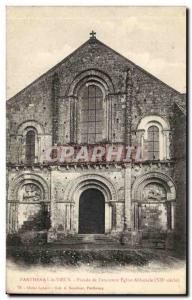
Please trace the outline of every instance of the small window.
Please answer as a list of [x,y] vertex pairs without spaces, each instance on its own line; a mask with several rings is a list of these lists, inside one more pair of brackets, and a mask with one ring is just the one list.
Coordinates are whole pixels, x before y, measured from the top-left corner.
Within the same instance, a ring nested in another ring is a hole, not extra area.
[[33,163],[35,160],[35,132],[33,130],[29,130],[26,135],[26,162],[29,163]]
[[156,126],[150,126],[148,129],[148,156],[149,160],[158,160],[159,158],[159,128]]
[[170,130],[170,126],[168,120],[156,115],[149,115],[151,116],[146,116],[142,118],[137,128],[138,131],[142,132],[142,134],[138,136],[138,142],[141,144],[142,148],[142,153],[143,157],[147,154],[146,159],[153,160],[165,160],[170,159],[170,135],[169,137]]

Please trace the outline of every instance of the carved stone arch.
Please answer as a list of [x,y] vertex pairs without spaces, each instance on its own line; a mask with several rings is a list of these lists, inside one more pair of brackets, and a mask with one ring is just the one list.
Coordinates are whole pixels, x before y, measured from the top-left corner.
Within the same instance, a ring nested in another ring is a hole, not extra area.
[[83,175],[77,178],[71,183],[67,186],[65,193],[65,199],[70,202],[74,202],[74,196],[75,192],[79,191],[79,189],[84,189],[84,187],[95,186],[93,187],[97,188],[102,191],[105,197],[106,201],[118,201],[117,191],[111,181],[103,176],[99,175],[90,174],[88,175]]
[[145,129],[148,124],[152,124],[154,123],[159,124],[162,128],[164,130],[170,130],[170,126],[168,120],[164,117],[156,115],[148,115],[144,117],[139,121],[137,128],[139,130],[145,130]]
[[114,87],[111,79],[107,74],[102,71],[95,69],[90,69],[85,71],[84,71],[76,76],[74,80],[72,82],[67,93],[69,97],[70,96],[77,96],[77,91],[80,85],[81,87],[82,83],[83,81],[84,83],[87,81],[94,80],[99,82],[102,83],[108,93],[114,93]]
[[83,182],[82,184],[78,186],[78,190],[79,190],[81,194],[86,190],[89,189],[96,189],[102,192],[103,195],[105,199],[105,202],[108,202],[110,198],[111,200],[111,196],[110,192],[101,185],[94,181],[90,181],[85,184]]
[[46,201],[50,201],[50,197],[49,188],[47,182],[40,176],[36,174],[26,173],[24,174],[22,174],[15,178],[10,187],[9,198],[10,201],[19,201],[18,196],[18,190],[25,185],[31,183],[29,184],[33,184],[39,187],[39,189],[42,191],[43,199],[41,200]]
[[157,115],[147,115],[141,119],[137,127],[138,141],[142,148],[142,154],[144,157],[144,150],[145,146],[148,146],[148,137],[149,139],[148,132],[149,128],[153,126],[158,128],[158,139],[159,143],[158,152],[158,159],[163,160],[170,159],[170,141],[169,137],[170,133],[170,125],[167,119],[164,117]]
[[[99,128],[99,133],[100,134],[96,135],[96,129],[95,132],[94,142],[93,140],[92,143],[97,142],[102,142],[100,141],[111,139],[111,133],[110,129],[111,115],[110,111],[111,109],[111,99],[110,94],[114,94],[114,87],[111,78],[107,74],[102,71],[95,69],[89,69],[78,74],[72,82],[67,93],[70,103],[70,141],[76,143],[85,143],[85,135],[82,135],[83,130],[81,126],[82,122],[83,110],[82,110],[84,98],[82,95],[84,89],[86,86],[89,90],[89,85],[97,86],[101,90],[102,94],[102,99],[101,106],[102,114],[97,112],[95,115],[98,117],[99,113],[101,117],[101,125]],[[89,136],[86,140],[92,139],[93,136]],[[96,128],[95,124],[93,127]]]
[[151,172],[147,173],[138,177],[133,184],[132,189],[132,200],[135,201],[141,201],[142,199],[142,192],[144,188],[147,184],[152,183],[152,182],[162,184],[162,186],[166,189],[167,195],[167,200],[171,200],[172,201],[176,199],[176,189],[172,179],[167,175],[160,172]]
[[109,179],[97,174],[88,174],[75,178],[67,187],[64,196],[65,201],[70,203],[73,207],[73,224],[74,232],[78,233],[79,223],[79,202],[81,194],[86,190],[91,189],[96,189],[102,192],[105,202],[105,233],[110,232],[110,231],[112,227],[112,209],[113,211],[112,203],[118,201],[118,198],[116,189],[112,182]]
[[33,131],[35,134],[35,140],[34,152],[35,159],[34,157],[34,162],[38,162],[40,160],[41,154],[42,145],[44,137],[45,131],[44,133],[44,128],[42,124],[34,120],[28,120],[23,122],[18,126],[17,131],[17,140],[19,148],[19,152],[20,162],[26,162],[26,138],[27,134],[29,131]]
[[102,90],[103,95],[104,99],[105,97],[108,93],[108,87],[106,83],[101,79],[99,77],[93,76],[88,76],[90,77],[86,77],[79,82],[79,83],[76,87],[74,93],[75,91],[75,96],[79,96],[81,93],[82,88],[86,85],[86,86],[91,85],[93,84],[97,86]]
[[35,129],[37,134],[39,135],[43,135],[44,133],[44,129],[43,125],[38,122],[34,120],[28,120],[23,122],[18,126],[17,130],[17,134],[21,136],[24,134],[27,128],[33,128]]

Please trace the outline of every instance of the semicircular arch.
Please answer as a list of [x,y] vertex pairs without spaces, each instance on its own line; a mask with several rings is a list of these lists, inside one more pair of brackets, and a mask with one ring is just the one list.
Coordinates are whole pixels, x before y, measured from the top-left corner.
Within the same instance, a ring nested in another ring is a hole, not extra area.
[[14,181],[12,182],[11,187],[9,193],[9,200],[18,201],[18,190],[27,184],[34,184],[39,187],[42,192],[43,198],[43,200],[48,201],[50,201],[50,197],[49,188],[47,182],[40,176],[36,174],[26,173],[24,174],[19,175],[21,176],[16,177]]
[[111,78],[105,73],[99,70],[95,69],[90,69],[85,71],[84,71],[76,76],[74,80],[72,82],[70,86],[67,94],[69,95],[67,96],[77,96],[78,91],[80,87],[84,84],[89,81],[97,81],[101,84],[102,84],[107,93],[113,93],[114,91],[114,87]]
[[150,172],[148,173],[147,173],[138,177],[133,184],[132,189],[132,197],[133,201],[141,201],[142,199],[142,194],[144,187],[150,183],[157,183],[162,185],[166,191],[167,193],[167,200],[175,200],[176,198],[176,189],[172,179],[167,175],[160,172]]
[[74,194],[80,190],[83,190],[90,187],[91,186],[97,188],[102,191],[105,196],[106,201],[117,201],[118,199],[117,192],[114,186],[110,180],[100,175],[90,174],[88,175],[83,175],[77,178],[71,183],[70,183],[66,189],[65,194],[65,199],[70,202],[74,201]]

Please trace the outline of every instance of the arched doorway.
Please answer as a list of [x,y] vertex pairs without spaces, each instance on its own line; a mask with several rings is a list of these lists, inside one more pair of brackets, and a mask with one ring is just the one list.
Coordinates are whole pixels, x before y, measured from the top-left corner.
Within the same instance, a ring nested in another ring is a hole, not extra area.
[[103,234],[105,231],[105,201],[104,196],[102,192],[96,189],[91,188],[86,190],[81,194],[79,201],[79,233],[84,234]]

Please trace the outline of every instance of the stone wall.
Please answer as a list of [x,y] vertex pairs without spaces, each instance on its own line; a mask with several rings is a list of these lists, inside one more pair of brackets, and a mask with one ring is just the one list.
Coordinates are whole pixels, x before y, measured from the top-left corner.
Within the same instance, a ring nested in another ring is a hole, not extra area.
[[[179,97],[178,93],[131,62],[97,40],[94,43],[89,41],[83,45],[59,64],[53,68],[7,102],[8,129],[8,161],[15,163],[19,163],[19,154],[21,143],[18,131],[19,126],[26,121],[33,120],[41,124],[44,129],[44,133],[47,137],[47,147],[49,147],[54,140],[52,136],[53,122],[57,125],[58,142],[62,144],[70,142],[71,130],[70,126],[71,122],[70,107],[72,99],[69,97],[70,87],[79,75],[87,70],[98,70],[112,83],[110,99],[111,103],[111,142],[126,142],[125,129],[126,119],[130,117],[131,121],[130,132],[128,134],[132,136],[132,143],[137,144],[135,132],[139,122],[144,115],[154,114],[164,116],[171,124],[172,131],[172,119],[174,116],[173,108],[175,97]],[[127,90],[126,82],[128,69],[131,70],[131,93],[126,100]],[[54,102],[57,107],[55,109]],[[128,107],[131,106],[131,111]],[[55,79],[58,78],[57,83]],[[53,86],[56,84],[57,88]]]
[[[40,208],[39,205],[43,202],[49,206],[51,221],[51,226],[56,228],[60,227],[67,232],[78,232],[78,221],[79,197],[85,186],[87,188],[100,188],[105,195],[106,208],[106,218],[105,222],[107,225],[106,232],[117,231],[123,232],[126,221],[129,227],[133,229],[134,225],[133,187],[137,179],[146,174],[163,174],[171,178],[173,171],[173,165],[167,162],[162,164],[156,163],[147,164],[147,162],[125,167],[121,165],[88,166],[90,165],[75,166],[63,166],[41,167],[27,168],[23,169],[23,167],[10,168],[8,176],[8,228],[18,231],[22,226],[21,219],[18,224],[13,224],[13,219],[17,220],[17,212],[19,216],[24,212],[26,207],[30,207],[34,211],[38,212]],[[44,194],[38,197],[42,199],[34,199],[24,200],[19,190],[24,183],[31,184],[39,182]],[[125,172],[126,168],[130,168],[130,177],[125,177]],[[129,185],[130,187],[129,191],[126,190]],[[130,202],[127,203],[128,197]],[[27,218],[31,217],[27,215]]]
[[[30,218],[26,213],[25,205],[18,196],[17,189],[25,183],[39,183],[42,187],[43,197],[40,201],[46,203],[49,212],[50,210],[51,226],[67,233],[78,233],[78,209],[79,189],[73,190],[74,187],[84,188],[81,178],[85,175],[84,182],[89,186],[96,186],[105,194],[106,213],[105,222],[106,232],[121,232],[125,230],[132,230],[136,228],[138,205],[134,203],[133,194],[133,187],[137,179],[146,174],[157,174],[165,180],[165,184],[170,193],[168,200],[174,201],[175,191],[175,184],[177,189],[176,210],[176,231],[178,240],[184,241],[185,237],[185,228],[184,224],[185,216],[185,149],[184,145],[185,119],[183,112],[176,104],[183,105],[183,98],[179,93],[97,40],[89,40],[60,63],[12,98],[7,103],[7,132],[8,192],[7,227],[10,232],[19,230],[23,225],[17,221],[17,215],[25,215],[22,220]],[[51,146],[57,144],[66,144],[72,142],[78,142],[80,112],[77,90],[79,82],[92,77],[101,79],[106,85],[107,94],[104,100],[106,110],[105,118],[107,135],[102,142],[115,143],[127,143],[134,146],[140,143],[141,133],[137,131],[138,125],[142,118],[151,115],[159,116],[170,124],[169,135],[171,156],[165,161],[154,162],[150,161],[129,164],[125,166],[115,163],[100,165],[78,164],[58,166],[45,165],[43,153]],[[35,165],[25,166],[25,126],[34,127],[38,133],[37,137],[36,156]],[[40,203],[26,203],[30,209],[32,215],[37,214],[40,208]],[[169,208],[174,212],[174,204]]]
[[187,218],[186,211],[187,203],[186,205],[187,195],[187,179],[186,158],[187,160],[186,153],[186,116],[176,104],[175,106],[175,119],[174,142],[175,163],[174,174],[174,180],[177,187],[176,215],[176,239],[179,247],[184,247],[186,239],[186,230]]

